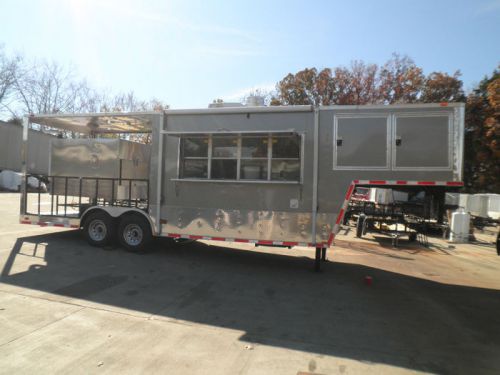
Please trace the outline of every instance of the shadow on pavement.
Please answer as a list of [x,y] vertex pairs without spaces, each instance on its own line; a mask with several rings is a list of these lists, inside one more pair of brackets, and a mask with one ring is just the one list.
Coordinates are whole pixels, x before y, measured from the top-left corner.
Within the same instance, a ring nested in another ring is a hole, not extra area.
[[[63,232],[19,238],[12,249],[2,271],[0,282],[55,294],[129,309],[163,317],[244,331],[243,341],[402,367],[414,370],[442,373],[494,373],[500,365],[500,291],[442,284],[354,264],[327,263],[320,274],[312,272],[312,259],[287,255],[295,250],[285,250],[279,255],[214,246],[196,242],[181,246],[172,246],[159,239],[152,246],[152,251],[142,255],[128,253],[118,248],[104,250],[87,246],[76,231]],[[28,261],[32,263],[28,270],[16,271],[16,263]],[[363,278],[367,275],[373,276],[373,286],[364,285]]]

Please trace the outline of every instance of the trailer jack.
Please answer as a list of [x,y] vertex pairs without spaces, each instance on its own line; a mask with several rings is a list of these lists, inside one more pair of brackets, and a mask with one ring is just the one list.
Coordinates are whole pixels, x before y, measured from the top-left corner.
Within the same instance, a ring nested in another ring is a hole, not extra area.
[[314,268],[315,272],[319,272],[321,269],[321,262],[326,262],[326,247],[316,247],[315,256],[315,261]]

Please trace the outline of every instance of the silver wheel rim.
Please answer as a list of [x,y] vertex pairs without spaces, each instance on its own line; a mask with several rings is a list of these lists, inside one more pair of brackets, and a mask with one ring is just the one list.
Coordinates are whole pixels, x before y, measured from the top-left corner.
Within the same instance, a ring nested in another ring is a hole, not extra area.
[[105,239],[107,234],[107,228],[105,224],[102,220],[98,219],[93,219],[90,223],[88,231],[89,237],[94,241],[99,242]]
[[142,242],[143,238],[143,231],[142,229],[139,225],[135,224],[129,224],[124,228],[123,235],[124,239],[127,244],[131,246],[136,246],[140,244]]

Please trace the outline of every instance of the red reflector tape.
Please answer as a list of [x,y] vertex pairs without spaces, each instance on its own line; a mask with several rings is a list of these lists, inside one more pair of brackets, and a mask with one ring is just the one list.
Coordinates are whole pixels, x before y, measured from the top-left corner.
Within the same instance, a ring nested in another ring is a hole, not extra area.
[[342,218],[344,211],[344,209],[341,209],[337,217],[336,222],[335,224],[339,224]]
[[435,185],[437,184],[433,181],[418,181],[417,184],[420,185]]
[[349,200],[351,196],[355,186],[353,185],[355,184],[351,184],[345,197],[345,200]]
[[260,240],[256,243],[260,244],[265,245],[273,245],[273,241],[271,240]]

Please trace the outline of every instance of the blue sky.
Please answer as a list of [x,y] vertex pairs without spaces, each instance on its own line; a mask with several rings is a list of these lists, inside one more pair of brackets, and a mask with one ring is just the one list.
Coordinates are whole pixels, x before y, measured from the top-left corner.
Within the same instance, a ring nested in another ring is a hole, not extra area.
[[10,52],[21,52],[29,57],[46,58],[64,64],[73,64],[81,76],[87,77],[94,86],[115,92],[133,90],[140,98],[158,97],[176,108],[205,107],[214,99],[220,97],[230,101],[237,100],[250,90],[258,88],[271,89],[285,74],[309,67],[323,68],[349,64],[354,59],[381,64],[394,52],[409,54],[425,72],[462,70],[466,90],[471,88],[500,63],[500,0],[412,1],[303,1],[263,1],[257,0],[247,1],[146,1],[114,0],[84,1],[42,0],[38,1],[2,0],[0,4],[0,40]]

